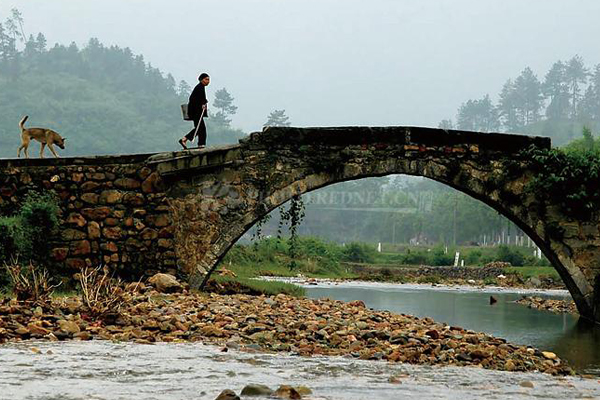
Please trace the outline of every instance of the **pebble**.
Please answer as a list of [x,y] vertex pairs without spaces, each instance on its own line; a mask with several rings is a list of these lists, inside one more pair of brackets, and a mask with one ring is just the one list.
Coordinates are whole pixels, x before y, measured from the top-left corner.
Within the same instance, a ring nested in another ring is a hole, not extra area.
[[73,298],[55,298],[42,307],[43,315],[34,315],[29,305],[7,298],[0,300],[0,314],[1,318],[0,343],[33,338],[51,340],[95,340],[102,339],[150,344],[158,342],[202,342],[218,345],[222,349],[234,349],[253,352],[289,352],[303,356],[349,356],[362,359],[428,365],[448,365],[480,367],[497,370],[522,371],[539,371],[560,375],[573,375],[573,370],[553,353],[509,344],[503,339],[453,326],[437,323],[431,319],[368,309],[361,300],[349,303],[327,299],[309,299],[280,295],[268,297],[263,296],[175,293],[163,294],[148,286],[124,294],[124,303],[119,313],[107,314],[103,317],[92,317],[83,303]]

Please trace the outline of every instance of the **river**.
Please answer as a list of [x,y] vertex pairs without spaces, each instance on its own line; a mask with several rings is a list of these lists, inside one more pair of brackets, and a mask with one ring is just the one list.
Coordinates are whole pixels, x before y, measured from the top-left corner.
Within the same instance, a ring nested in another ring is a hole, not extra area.
[[[71,342],[25,342],[0,345],[0,399],[71,400],[96,400],[139,399],[150,400],[215,399],[222,390],[228,388],[238,393],[249,383],[265,384],[274,389],[283,384],[304,385],[314,390],[310,399],[342,400],[415,398],[424,399],[528,399],[533,398],[556,399],[585,399],[600,398],[600,385],[597,379],[584,379],[577,377],[557,377],[536,373],[514,373],[473,368],[417,366],[339,357],[300,357],[289,354],[272,354],[244,352],[233,349],[223,353],[218,347],[194,343],[145,345],[104,341]],[[348,284],[344,286],[311,286],[308,290],[310,296],[365,300],[368,306],[421,315],[430,312],[440,320],[490,332],[520,342],[539,339],[559,353],[568,347],[576,325],[575,318],[542,314],[536,321],[537,326],[527,325],[523,321],[538,313],[523,307],[524,317],[514,317],[522,311],[508,302],[512,295],[498,292],[498,306],[491,307],[485,303],[487,294],[468,291],[427,290],[407,287]],[[396,378],[396,383],[389,382],[392,377]],[[423,304],[429,304],[429,312]]]

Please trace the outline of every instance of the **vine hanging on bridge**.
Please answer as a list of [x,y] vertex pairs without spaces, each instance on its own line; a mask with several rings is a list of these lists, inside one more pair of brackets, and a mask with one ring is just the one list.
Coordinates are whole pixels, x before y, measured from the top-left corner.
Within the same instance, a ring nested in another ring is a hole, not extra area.
[[302,222],[305,216],[305,205],[300,195],[294,195],[290,201],[289,207],[287,210],[283,207],[280,208],[280,219],[278,229],[278,238],[281,239],[283,226],[286,225],[289,227],[290,236],[289,243],[289,255],[291,259],[290,263],[288,266],[290,270],[296,270],[297,266],[295,259],[298,252],[298,229]]

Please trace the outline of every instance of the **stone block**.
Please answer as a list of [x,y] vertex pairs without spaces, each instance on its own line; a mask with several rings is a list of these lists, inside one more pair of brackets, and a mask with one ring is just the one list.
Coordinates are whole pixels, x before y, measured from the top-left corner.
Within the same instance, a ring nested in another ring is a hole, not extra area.
[[139,193],[128,193],[123,196],[123,198],[122,202],[125,204],[136,206],[140,206],[144,204],[145,204],[145,199],[143,195]]
[[103,251],[107,251],[113,253],[115,253],[119,251],[118,246],[113,242],[108,242],[101,244],[101,246],[100,246]]
[[140,235],[140,237],[144,240],[153,240],[157,238],[158,238],[158,233],[156,230],[149,228],[145,228]]
[[158,242],[158,246],[162,248],[173,248],[173,241],[170,239],[159,239]]
[[98,204],[99,198],[99,197],[97,194],[93,193],[83,193],[85,194],[81,195],[81,200],[86,203],[88,204],[92,204],[93,205]]
[[120,220],[115,218],[106,218],[104,222],[104,225],[109,226],[117,226],[120,224]]
[[90,240],[94,240],[100,238],[101,234],[101,229],[99,223],[95,221],[91,221],[88,225],[88,237]]
[[147,177],[144,181],[141,186],[144,193],[162,192],[165,188],[164,182],[162,180],[160,176],[156,171]]
[[172,238],[174,235],[174,226],[171,225],[171,226],[166,227],[161,229],[158,234],[159,237],[162,238]]
[[143,242],[142,244],[139,240],[132,238],[128,238],[125,242],[125,244],[128,249],[129,250],[133,250],[130,248],[138,249],[143,247]]
[[89,219],[99,221],[103,220],[110,215],[111,211],[112,210],[108,207],[98,207],[94,208],[87,208],[82,210],[81,212],[83,216]]
[[123,193],[117,190],[105,190],[107,191],[103,191],[100,195],[100,203],[105,204],[117,204],[121,203],[123,197]]
[[81,185],[81,190],[84,192],[92,192],[99,188],[101,186],[99,183],[91,181],[87,182],[86,182]]
[[68,217],[66,221],[67,224],[71,225],[75,225],[79,227],[83,227],[88,223],[85,219],[81,214],[77,213],[71,213]]
[[81,240],[86,239],[87,236],[86,233],[78,230],[72,229],[67,229],[62,232],[61,237],[62,239],[66,241],[70,241]]
[[71,255],[77,256],[78,255],[87,255],[91,253],[91,249],[90,242],[86,240],[81,240],[83,241],[76,241],[71,243],[70,250]]
[[168,214],[160,214],[156,215],[150,215],[146,217],[146,223],[149,225],[156,227],[164,227],[169,225],[170,223]]
[[135,222],[135,227],[138,231],[142,231],[147,226],[141,221],[136,219]]
[[90,179],[98,181],[102,181],[106,179],[106,175],[103,173],[97,172],[95,173],[90,173],[86,174],[86,176],[89,180]]
[[140,182],[132,178],[121,178],[114,181],[114,185],[118,188],[128,190],[133,190],[137,189],[141,186]]
[[83,181],[84,175],[83,173],[73,173],[71,177],[71,180],[74,182],[79,183]]
[[111,240],[117,240],[121,238],[122,236],[122,232],[121,228],[117,227],[106,227],[108,228],[104,228],[102,232],[103,236],[104,237]]
[[52,251],[52,258],[57,261],[64,261],[67,257],[69,252],[69,248],[54,248]]
[[138,172],[138,177],[143,180],[145,180],[152,172],[152,170],[151,169],[147,167],[142,167]]
[[78,258],[71,258],[66,260],[65,264],[68,268],[76,270],[80,270],[85,267],[86,267],[86,264],[85,260]]

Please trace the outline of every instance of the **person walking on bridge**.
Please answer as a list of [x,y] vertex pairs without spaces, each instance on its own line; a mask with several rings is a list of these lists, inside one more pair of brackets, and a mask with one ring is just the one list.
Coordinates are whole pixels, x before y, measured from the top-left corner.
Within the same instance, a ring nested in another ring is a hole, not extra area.
[[197,135],[198,139],[198,148],[204,148],[206,144],[207,133],[204,118],[207,117],[207,104],[208,102],[205,87],[209,85],[210,81],[210,76],[206,73],[202,73],[199,77],[199,82],[193,90],[189,98],[188,105],[188,116],[194,123],[194,128],[179,141],[179,142],[184,149],[188,149],[186,145],[187,141],[193,142],[194,136]]

